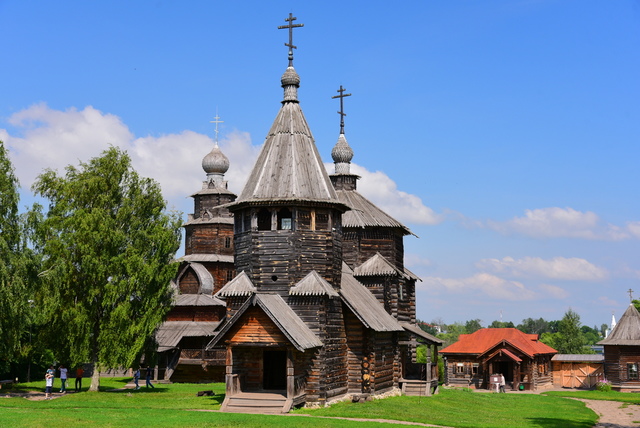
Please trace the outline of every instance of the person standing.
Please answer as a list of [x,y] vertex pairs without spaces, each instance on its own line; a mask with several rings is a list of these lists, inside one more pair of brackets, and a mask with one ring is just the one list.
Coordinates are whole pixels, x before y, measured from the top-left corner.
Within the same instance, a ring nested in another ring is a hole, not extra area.
[[66,394],[66,386],[68,369],[61,364],[59,368],[61,384],[60,392],[64,394],[65,392]]
[[149,388],[147,387],[156,388],[152,385],[151,381],[152,377],[152,372],[153,374],[151,367],[147,366],[146,371],[146,387]]
[[52,392],[55,371],[54,370],[53,365],[50,365],[48,370],[46,371],[45,378],[45,399],[50,401]]
[[139,379],[141,374],[139,368],[137,368],[133,376],[135,386],[135,390],[139,390],[140,389],[139,384]]
[[75,389],[76,392],[80,392],[82,387],[82,379],[84,371],[82,366],[78,366],[76,370]]
[[506,385],[505,379],[503,374],[500,374],[499,392],[501,393],[505,393],[505,383]]

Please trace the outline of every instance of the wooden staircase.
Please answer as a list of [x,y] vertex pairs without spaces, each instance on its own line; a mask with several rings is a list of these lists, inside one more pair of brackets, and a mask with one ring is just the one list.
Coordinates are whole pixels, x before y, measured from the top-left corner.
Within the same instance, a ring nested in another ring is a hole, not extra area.
[[438,385],[437,381],[433,381],[429,382],[424,380],[402,379],[401,378],[402,392],[403,395],[412,396],[430,396],[438,393]]
[[291,400],[287,400],[285,393],[273,392],[241,392],[231,396],[226,396],[220,410],[224,412],[260,414],[280,414],[289,412],[292,405]]

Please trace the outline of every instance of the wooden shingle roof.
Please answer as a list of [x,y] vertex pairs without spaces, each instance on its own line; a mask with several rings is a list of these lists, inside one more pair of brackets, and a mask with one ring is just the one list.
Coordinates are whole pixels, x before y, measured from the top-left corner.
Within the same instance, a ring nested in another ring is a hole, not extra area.
[[233,316],[221,329],[207,346],[208,350],[218,345],[233,326],[238,322],[250,306],[259,306],[269,318],[280,330],[287,338],[295,348],[302,352],[308,349],[319,347],[323,345],[322,341],[310,330],[304,322],[279,295],[275,294],[259,293],[246,301],[236,312]]
[[225,306],[225,303],[218,299],[210,295],[202,294],[177,294],[174,299],[174,306],[196,306],[200,307],[205,306]]
[[409,279],[419,280],[420,279],[407,269],[401,270],[397,269],[394,265],[379,253],[376,254],[354,269],[353,272],[354,276],[358,277],[363,276],[397,276]]
[[366,327],[378,332],[405,331],[394,317],[387,313],[383,306],[373,294],[361,283],[354,278],[353,273],[349,267],[343,263],[340,295],[345,303],[357,317]]
[[218,298],[222,298],[238,296],[250,296],[256,292],[257,290],[250,279],[244,271],[239,274],[231,281],[224,285],[214,296]]
[[292,296],[315,296],[326,295],[334,297],[338,297],[339,295],[333,288],[333,286],[323,278],[314,270],[308,274],[294,286],[289,289],[289,294]]
[[387,227],[390,228],[396,228],[402,230],[403,234],[407,235],[412,233],[407,227],[393,218],[378,207],[355,190],[336,190],[338,199],[351,209],[342,215],[342,222],[343,228]]
[[214,331],[221,322],[202,322],[180,321],[165,321],[158,329],[155,336],[158,344],[158,351],[162,352],[176,347],[183,337],[205,337],[214,335]]
[[599,342],[598,345],[621,345],[640,346],[640,314],[633,304],[630,305],[619,320],[615,327],[608,336],[608,337]]

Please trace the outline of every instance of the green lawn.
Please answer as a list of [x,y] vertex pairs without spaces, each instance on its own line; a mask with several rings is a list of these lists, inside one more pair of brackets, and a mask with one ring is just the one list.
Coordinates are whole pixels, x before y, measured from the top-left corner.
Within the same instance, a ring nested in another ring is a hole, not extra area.
[[612,391],[607,392],[593,391],[566,390],[568,391],[551,391],[544,394],[546,395],[560,397],[566,397],[586,399],[613,401],[622,402],[632,404],[640,404],[640,394]]
[[[20,398],[0,398],[0,426],[39,427],[96,426],[116,427],[133,426],[176,427],[201,427],[205,426],[228,427],[257,427],[272,426],[298,428],[348,427],[357,428],[393,425],[330,419],[326,417],[392,419],[458,427],[498,427],[539,428],[549,427],[588,428],[595,424],[597,417],[579,401],[553,396],[526,394],[498,394],[445,390],[435,397],[396,397],[364,403],[340,403],[328,408],[296,410],[293,415],[282,416],[228,414],[209,411],[219,409],[223,396],[224,384],[157,384],[153,390],[142,387],[139,391],[108,392],[69,394],[50,401],[31,401]],[[129,379],[103,379],[100,386],[103,391],[123,387]],[[32,389],[44,391],[44,382],[19,385],[14,391]],[[202,390],[212,390],[217,394],[211,397],[197,397],[196,393]],[[0,396],[6,391],[1,389]]]

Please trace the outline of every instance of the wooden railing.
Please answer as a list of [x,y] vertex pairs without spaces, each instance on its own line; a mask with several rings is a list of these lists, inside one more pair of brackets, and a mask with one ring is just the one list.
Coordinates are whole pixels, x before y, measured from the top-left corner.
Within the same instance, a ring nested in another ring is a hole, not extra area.
[[180,359],[197,360],[205,361],[212,365],[226,365],[226,350],[214,350],[192,349],[181,349],[180,355]]

